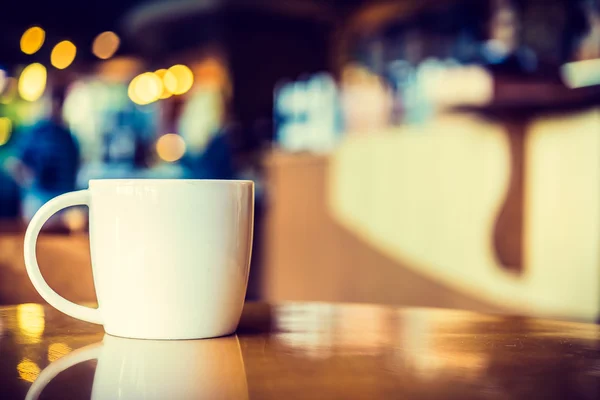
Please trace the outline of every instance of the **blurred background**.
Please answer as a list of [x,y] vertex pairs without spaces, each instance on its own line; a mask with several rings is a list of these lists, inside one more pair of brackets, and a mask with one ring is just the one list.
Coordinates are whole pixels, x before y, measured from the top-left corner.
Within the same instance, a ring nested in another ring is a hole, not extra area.
[[[0,6],[0,305],[42,301],[26,276],[21,245],[27,222],[42,204],[58,194],[87,187],[88,179],[125,178],[253,179],[257,186],[256,230],[248,299],[275,301],[300,300],[362,302],[506,312],[590,321],[599,318],[600,303],[600,0],[349,0],[334,2],[311,0],[162,0],[43,1],[8,2]],[[86,209],[68,209],[48,223],[37,247],[42,271],[54,290],[76,302],[95,302],[89,255]]]

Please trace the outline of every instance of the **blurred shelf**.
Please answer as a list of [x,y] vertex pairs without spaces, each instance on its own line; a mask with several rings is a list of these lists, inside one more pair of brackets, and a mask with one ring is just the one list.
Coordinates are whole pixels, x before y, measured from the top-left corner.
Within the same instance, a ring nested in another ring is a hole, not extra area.
[[456,107],[455,111],[464,111],[475,112],[490,116],[504,117],[528,117],[543,114],[557,114],[576,111],[600,105],[600,86],[572,89],[568,88],[561,83],[533,82],[500,79],[495,83],[493,100],[489,104],[481,106]]

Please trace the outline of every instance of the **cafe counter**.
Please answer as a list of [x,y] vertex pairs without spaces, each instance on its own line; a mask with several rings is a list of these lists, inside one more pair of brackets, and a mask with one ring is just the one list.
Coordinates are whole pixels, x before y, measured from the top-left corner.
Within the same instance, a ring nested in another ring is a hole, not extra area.
[[262,286],[266,300],[311,300],[386,303],[501,311],[593,321],[599,315],[600,299],[600,115],[595,107],[579,111],[540,116],[524,120],[496,120],[476,114],[463,113],[441,116],[426,125],[392,128],[384,132],[346,137],[337,150],[328,155],[294,154],[275,152],[265,162],[268,194]]

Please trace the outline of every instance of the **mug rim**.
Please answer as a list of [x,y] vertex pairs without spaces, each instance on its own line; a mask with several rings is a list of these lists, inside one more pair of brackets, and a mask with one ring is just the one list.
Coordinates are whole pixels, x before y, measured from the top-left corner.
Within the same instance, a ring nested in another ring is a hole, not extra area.
[[184,183],[188,184],[193,183],[207,183],[230,184],[254,184],[254,181],[250,180],[232,180],[210,179],[178,179],[168,178],[164,179],[156,178],[119,178],[117,179],[90,179],[88,183],[89,187],[93,184],[113,184],[132,185],[155,184],[169,184]]

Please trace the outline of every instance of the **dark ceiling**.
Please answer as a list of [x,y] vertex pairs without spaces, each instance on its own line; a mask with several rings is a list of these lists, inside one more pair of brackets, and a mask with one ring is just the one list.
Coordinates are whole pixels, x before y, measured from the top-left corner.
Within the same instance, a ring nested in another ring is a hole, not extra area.
[[[121,32],[127,28],[123,23],[126,17],[149,6],[161,3],[168,8],[172,5],[183,1],[175,0],[150,1],[146,0],[28,0],[9,0],[0,2],[0,65],[11,65],[47,59],[52,46],[44,46],[40,52],[32,56],[23,55],[19,49],[19,40],[22,34],[29,26],[38,25],[46,30],[46,43],[56,43],[65,39],[71,40],[82,50],[78,57],[84,59],[89,56],[89,47],[97,34],[106,30]],[[326,6],[341,12],[364,3],[364,0],[325,1]],[[193,1],[185,0],[186,3],[229,3],[229,0],[197,0]],[[285,6],[286,1],[274,0],[266,2]],[[310,4],[312,0],[300,0]]]
[[[107,30],[118,30],[118,24],[123,15],[132,7],[140,3],[140,0],[105,0],[101,1],[61,0],[46,1],[42,0],[12,0],[0,3],[0,9],[0,64],[16,64],[47,59],[52,46],[45,45],[38,53],[32,56],[28,56],[21,53],[19,47],[20,36],[29,26],[38,25],[46,30],[46,43],[51,44],[67,39],[71,40],[81,49],[89,49],[93,39],[98,33]],[[89,57],[89,50],[80,52],[83,58]]]
[[[132,20],[132,15],[141,14],[157,5],[166,10],[182,3],[192,4],[225,5],[237,2],[233,0],[104,0],[11,0],[0,3],[0,66],[13,66],[17,64],[47,60],[53,44],[66,39],[72,40],[78,47],[78,60],[91,59],[90,47],[95,35],[106,30],[112,30],[126,36],[128,30],[127,22]],[[343,14],[363,4],[369,0],[332,0],[325,2],[310,0],[285,1],[277,0],[264,0],[260,3],[276,5],[281,9],[292,3],[299,4],[303,3],[326,7],[337,14]],[[46,30],[46,45],[36,54],[29,56],[21,53],[19,47],[20,37],[25,30],[34,25],[39,25]],[[135,50],[130,41],[125,38],[123,51]],[[242,4],[253,2],[241,0]]]

